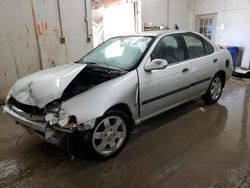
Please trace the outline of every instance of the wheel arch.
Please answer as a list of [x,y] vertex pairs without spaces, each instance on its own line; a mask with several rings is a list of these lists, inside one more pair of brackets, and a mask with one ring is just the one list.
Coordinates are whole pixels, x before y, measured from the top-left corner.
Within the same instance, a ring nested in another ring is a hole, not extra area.
[[106,111],[106,112],[110,110],[120,110],[124,112],[128,117],[130,121],[131,125],[131,130],[133,130],[135,123],[135,121],[134,121],[132,113],[128,105],[124,103],[120,103],[115,105],[114,105],[107,110]]
[[222,70],[218,71],[215,75],[221,75],[223,80],[222,79],[223,88],[225,86],[226,78],[226,72]]

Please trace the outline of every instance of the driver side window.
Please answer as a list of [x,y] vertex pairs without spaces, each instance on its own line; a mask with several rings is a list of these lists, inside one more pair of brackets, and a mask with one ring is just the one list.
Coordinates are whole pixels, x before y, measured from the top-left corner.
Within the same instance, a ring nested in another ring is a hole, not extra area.
[[156,46],[152,54],[151,55],[151,60],[158,59],[163,59],[167,60],[169,64],[175,63],[180,61],[184,60],[184,52],[182,44],[181,37],[178,35],[170,35],[161,39]]

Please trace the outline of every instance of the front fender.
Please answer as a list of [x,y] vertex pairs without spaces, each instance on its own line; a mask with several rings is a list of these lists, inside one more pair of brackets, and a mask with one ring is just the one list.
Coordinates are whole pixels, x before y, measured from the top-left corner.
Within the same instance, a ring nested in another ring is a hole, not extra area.
[[134,70],[124,75],[109,81],[103,83],[95,87],[68,100],[63,102],[61,108],[67,112],[68,114],[76,116],[78,125],[79,124],[98,118],[103,115],[108,109],[117,104],[126,104],[129,108],[131,112],[134,119],[138,119],[137,99],[138,81],[137,72]]

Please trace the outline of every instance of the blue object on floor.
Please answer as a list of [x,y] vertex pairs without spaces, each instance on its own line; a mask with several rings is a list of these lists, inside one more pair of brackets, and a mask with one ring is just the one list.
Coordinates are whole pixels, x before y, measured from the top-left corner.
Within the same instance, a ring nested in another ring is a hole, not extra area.
[[233,60],[233,67],[235,70],[236,64],[236,60],[239,52],[239,48],[234,46],[230,47],[227,48],[231,55]]

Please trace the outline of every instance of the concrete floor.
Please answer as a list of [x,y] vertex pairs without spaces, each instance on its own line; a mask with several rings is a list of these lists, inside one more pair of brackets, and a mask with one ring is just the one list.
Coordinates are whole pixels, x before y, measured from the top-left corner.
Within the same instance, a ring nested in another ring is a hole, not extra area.
[[103,187],[165,187],[195,187],[199,188],[206,187],[210,188],[225,187],[250,187],[250,152],[249,148],[250,140],[250,80],[241,80],[233,78],[226,86],[221,99],[216,105],[206,106],[200,101],[187,103],[146,122],[141,126],[135,129],[128,144],[121,154],[115,158],[105,162],[98,162],[79,156],[72,160],[63,152],[56,147],[41,141],[29,135],[19,126],[0,112],[0,187]]

